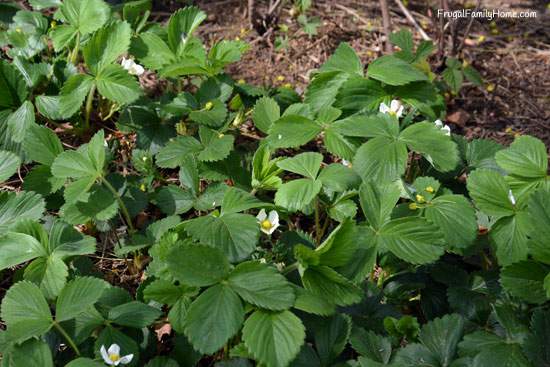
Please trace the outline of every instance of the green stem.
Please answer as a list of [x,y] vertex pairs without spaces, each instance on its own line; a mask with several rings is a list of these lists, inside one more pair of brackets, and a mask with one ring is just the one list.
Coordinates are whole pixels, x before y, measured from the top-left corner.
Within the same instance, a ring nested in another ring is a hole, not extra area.
[[320,199],[316,198],[315,205],[315,223],[316,241],[318,245],[320,242],[321,233],[320,218],[320,209],[319,200]]
[[129,214],[128,210],[120,196],[116,190],[106,179],[102,177],[101,180],[102,182],[105,186],[115,197],[121,209],[124,218],[128,226],[130,232],[134,232],[135,230],[132,223],[130,214]]
[[54,321],[53,325],[65,339],[77,355],[77,357],[81,355],[79,350],[74,341],[68,334],[61,326],[58,322]]
[[70,61],[75,65],[78,57],[79,48],[80,44],[80,32],[77,32],[76,39],[76,43],[74,48],[72,52],[70,57]]
[[96,86],[94,82],[91,87],[86,100],[85,115],[85,123],[84,127],[85,131],[89,130],[90,126],[90,118],[93,105],[93,100],[96,88]]

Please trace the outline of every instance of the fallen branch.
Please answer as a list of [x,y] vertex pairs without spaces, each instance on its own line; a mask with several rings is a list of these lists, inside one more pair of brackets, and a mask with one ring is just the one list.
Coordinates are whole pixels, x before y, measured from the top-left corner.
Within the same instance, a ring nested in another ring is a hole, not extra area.
[[401,0],[395,0],[396,3],[405,16],[409,21],[417,30],[420,34],[423,39],[426,40],[432,40],[420,26],[408,10],[404,5]]

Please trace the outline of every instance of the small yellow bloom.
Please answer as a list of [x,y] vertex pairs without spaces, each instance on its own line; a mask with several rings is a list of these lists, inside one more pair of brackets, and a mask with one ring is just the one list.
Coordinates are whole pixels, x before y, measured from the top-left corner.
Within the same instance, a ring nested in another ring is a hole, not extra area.
[[494,91],[496,87],[495,84],[491,83],[486,86],[486,90],[489,92],[493,92]]
[[143,162],[146,162],[148,158],[147,156],[143,156],[142,159]]
[[513,128],[509,126],[509,128],[508,126],[505,130],[505,133],[510,134],[514,133],[513,132]]
[[291,83],[287,83],[283,85],[283,87],[288,89],[292,89],[292,85]]
[[433,187],[431,186],[427,186],[429,187],[426,187],[425,191],[429,193],[433,193],[435,191]]
[[285,80],[285,77],[283,75],[279,75],[276,77],[276,81],[281,82]]
[[484,35],[480,35],[478,38],[478,42],[480,43],[485,41],[486,37]]
[[247,35],[249,31],[245,28],[241,28],[240,31],[240,36],[243,37]]
[[144,192],[146,191],[146,187],[144,183],[142,183],[139,188],[140,188],[141,191]]
[[57,23],[56,21],[51,21],[50,24],[50,26],[52,29],[56,27]]
[[246,83],[247,82],[243,79],[239,79],[237,83],[241,85]]
[[222,133],[218,134],[218,138],[220,138],[220,139],[224,137],[224,135],[225,134]]
[[417,194],[416,197],[416,201],[419,203],[424,203],[425,201],[425,200],[424,196],[423,196],[419,194]]
[[206,103],[204,109],[206,110],[210,110],[212,109],[214,105],[213,102],[210,101]]
[[240,41],[240,37],[236,36],[238,37],[235,37],[235,41]]
[[18,33],[21,33],[22,32],[21,28],[18,27],[14,30]]
[[409,204],[409,208],[410,210],[414,210],[418,209],[418,207],[416,203],[414,202],[413,202]]

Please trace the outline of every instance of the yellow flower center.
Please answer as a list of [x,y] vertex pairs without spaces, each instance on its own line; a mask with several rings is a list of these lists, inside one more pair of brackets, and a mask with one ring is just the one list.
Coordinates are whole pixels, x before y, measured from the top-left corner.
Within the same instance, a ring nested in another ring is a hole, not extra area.
[[433,187],[429,186],[427,187],[426,187],[425,191],[429,193],[433,193],[435,191]]
[[272,223],[267,219],[266,219],[262,221],[261,222],[260,224],[263,229],[268,230],[272,228]]
[[416,201],[419,203],[423,203],[425,202],[425,198],[421,195],[416,195]]
[[109,358],[112,362],[116,362],[120,360],[121,359],[120,355],[116,354],[111,354],[110,353]]
[[416,210],[418,207],[416,203],[413,202],[409,204],[409,209],[412,210]]
[[388,115],[395,116],[397,115],[397,112],[392,110],[391,109],[388,113],[390,114]]
[[205,109],[207,110],[211,110],[212,109],[214,105],[213,102],[209,102],[211,101],[207,102],[205,105]]

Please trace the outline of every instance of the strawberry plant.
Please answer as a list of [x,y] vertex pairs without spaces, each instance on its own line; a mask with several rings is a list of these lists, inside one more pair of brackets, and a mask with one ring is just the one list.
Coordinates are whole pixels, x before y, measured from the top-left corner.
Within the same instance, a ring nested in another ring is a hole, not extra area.
[[[288,88],[260,87],[233,80],[224,70],[247,50],[246,42],[221,40],[206,46],[195,33],[207,15],[196,7],[180,8],[163,25],[150,21],[151,1],[137,0],[113,8],[102,0],[33,0],[33,10],[14,10],[1,38],[7,49],[0,65],[0,181],[4,183],[0,198],[0,280],[5,288],[0,307],[0,366],[254,366],[435,366],[548,366],[550,358],[546,345],[550,332],[550,194],[547,147],[535,137],[519,136],[508,148],[486,138],[467,140],[445,125],[445,90],[426,61],[433,48],[429,41],[414,47],[411,35],[401,30],[391,40],[402,49],[364,66],[352,47],[343,42],[313,75],[302,96]],[[141,87],[140,78],[153,73],[164,83],[161,95]],[[451,63],[441,77],[447,81],[460,67]]]

